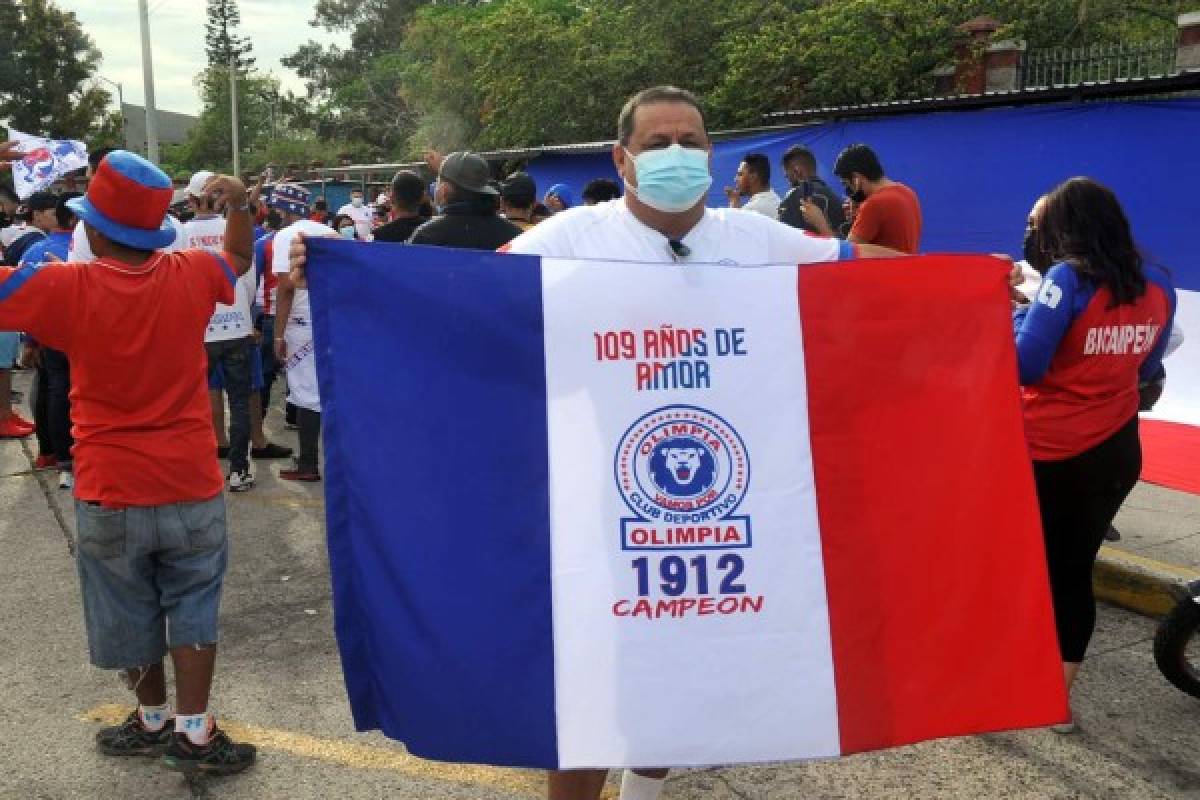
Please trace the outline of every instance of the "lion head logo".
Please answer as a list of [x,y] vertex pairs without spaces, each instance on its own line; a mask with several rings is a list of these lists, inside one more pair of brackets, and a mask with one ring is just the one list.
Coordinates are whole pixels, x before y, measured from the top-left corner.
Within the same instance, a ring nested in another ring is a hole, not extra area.
[[700,440],[687,437],[675,437],[656,444],[649,461],[649,472],[656,486],[665,494],[671,497],[696,497],[711,488],[715,481],[716,473],[715,459],[710,449]]

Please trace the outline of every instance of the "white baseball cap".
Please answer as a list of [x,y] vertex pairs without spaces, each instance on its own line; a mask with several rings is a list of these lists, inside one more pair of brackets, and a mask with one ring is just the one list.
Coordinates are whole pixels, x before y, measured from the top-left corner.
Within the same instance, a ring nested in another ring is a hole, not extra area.
[[203,196],[205,186],[208,182],[214,176],[213,172],[204,170],[194,173],[189,182],[187,189],[188,195],[199,198]]

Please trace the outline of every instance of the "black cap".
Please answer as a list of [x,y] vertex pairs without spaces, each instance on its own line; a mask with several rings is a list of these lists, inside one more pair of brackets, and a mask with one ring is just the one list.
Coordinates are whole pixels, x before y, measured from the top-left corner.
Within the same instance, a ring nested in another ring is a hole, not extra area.
[[470,152],[463,151],[451,153],[444,158],[440,168],[439,177],[465,190],[481,194],[497,195],[497,191],[488,183],[491,177],[490,169],[486,161],[481,156]]
[[500,191],[501,198],[521,206],[530,204],[536,199],[537,195],[536,183],[532,177],[524,172],[517,172],[512,174],[501,184]]
[[30,212],[42,211],[54,209],[57,207],[59,200],[58,196],[52,192],[44,191],[38,191],[30,195],[25,202],[25,204]]

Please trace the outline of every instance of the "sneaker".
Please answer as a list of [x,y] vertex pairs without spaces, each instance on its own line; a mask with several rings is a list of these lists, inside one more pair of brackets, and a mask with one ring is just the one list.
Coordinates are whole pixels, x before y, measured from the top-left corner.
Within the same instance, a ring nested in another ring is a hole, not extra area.
[[33,434],[36,428],[32,423],[28,423],[18,415],[14,413],[0,422],[0,438],[24,438]]
[[221,460],[228,459],[230,450],[230,447],[227,445],[218,445],[217,450],[217,458]]
[[248,469],[238,472],[231,472],[228,478],[228,487],[230,492],[242,492],[247,491],[255,485],[255,477]]
[[305,482],[317,482],[321,481],[321,476],[317,470],[313,469],[302,468],[297,465],[291,469],[283,470],[279,471],[279,478],[283,480]]
[[68,471],[60,471],[58,485],[59,489],[66,490],[73,489],[73,473]]
[[34,470],[39,471],[53,469],[57,467],[57,459],[55,455],[51,454],[42,454],[37,457],[34,464]]
[[137,709],[134,709],[121,725],[104,728],[96,733],[95,738],[99,751],[104,754],[114,756],[158,756],[163,754],[166,750],[173,732],[174,720],[170,718],[162,729],[156,732],[148,730],[143,724]]
[[265,460],[286,458],[292,456],[293,452],[292,448],[276,444],[269,441],[263,448],[251,448],[251,454],[252,458]]
[[233,742],[226,734],[214,725],[209,742],[203,746],[194,745],[183,733],[172,732],[163,757],[163,763],[169,769],[189,774],[202,773],[216,775],[228,775],[241,772],[255,763],[257,749],[252,745]]

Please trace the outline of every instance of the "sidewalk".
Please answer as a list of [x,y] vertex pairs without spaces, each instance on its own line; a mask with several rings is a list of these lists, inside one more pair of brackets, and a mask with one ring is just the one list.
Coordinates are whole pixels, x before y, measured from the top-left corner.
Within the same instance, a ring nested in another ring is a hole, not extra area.
[[1127,499],[1114,524],[1122,535],[1121,541],[1102,547],[1094,578],[1097,593],[1100,598],[1117,605],[1151,616],[1162,616],[1173,606],[1184,582],[1200,579],[1200,497],[1140,482]]

